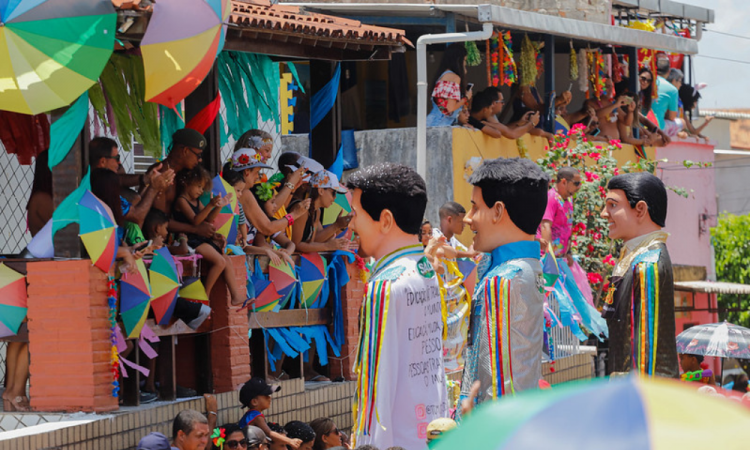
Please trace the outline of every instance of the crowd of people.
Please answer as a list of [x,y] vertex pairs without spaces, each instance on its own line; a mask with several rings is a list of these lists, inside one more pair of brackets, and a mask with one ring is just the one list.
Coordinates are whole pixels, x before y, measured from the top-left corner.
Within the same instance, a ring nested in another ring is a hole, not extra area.
[[[499,87],[490,86],[479,92],[473,92],[473,83],[469,83],[466,62],[467,52],[463,44],[451,44],[445,51],[432,92],[432,109],[427,118],[427,126],[459,126],[480,131],[494,138],[516,139],[527,133],[552,141],[555,135],[547,131],[556,129],[556,124],[568,129],[576,124],[584,124],[586,138],[594,142],[608,142],[616,140],[632,145],[665,146],[674,138],[696,137],[706,139],[701,133],[713,117],[707,117],[703,124],[695,128],[692,115],[704,84],[693,86],[683,83],[684,74],[678,69],[672,68],[667,54],[659,53],[656,57],[656,75],[645,65],[638,73],[638,92],[628,90],[629,79],[625,78],[615,84],[609,75],[604,75],[604,89],[601,98],[588,97],[577,110],[568,109],[573,99],[572,93],[568,90],[555,97],[554,106],[554,124],[545,122],[547,107],[535,87],[512,85],[510,102],[506,102]],[[510,117],[508,124],[502,124],[498,117]]]

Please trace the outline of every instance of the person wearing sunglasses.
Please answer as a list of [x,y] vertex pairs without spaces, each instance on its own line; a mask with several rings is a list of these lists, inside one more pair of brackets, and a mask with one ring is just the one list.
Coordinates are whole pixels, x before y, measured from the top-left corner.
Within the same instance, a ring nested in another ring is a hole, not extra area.
[[233,450],[240,449],[244,450],[248,448],[248,440],[245,433],[239,426],[237,423],[228,423],[214,429],[211,435],[211,450],[221,450],[228,449]]
[[548,192],[548,199],[546,209],[537,233],[537,239],[541,244],[543,253],[550,245],[557,257],[570,257],[570,238],[572,234],[573,210],[572,196],[581,188],[581,175],[577,169],[570,167],[563,167],[558,172],[555,185]]
[[319,418],[310,422],[310,426],[314,431],[316,436],[313,445],[313,450],[324,450],[342,446],[342,439],[341,432],[337,427],[334,421],[329,418]]

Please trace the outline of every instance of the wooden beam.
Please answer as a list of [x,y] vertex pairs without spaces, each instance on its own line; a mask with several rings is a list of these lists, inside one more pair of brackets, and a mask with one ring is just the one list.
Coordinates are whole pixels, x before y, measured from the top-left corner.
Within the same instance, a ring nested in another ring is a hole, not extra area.
[[276,312],[253,312],[249,314],[249,325],[251,329],[271,328],[316,325],[327,325],[330,321],[332,314],[328,307],[323,309],[306,309],[283,310]]
[[[363,50],[359,44],[351,45],[347,49],[325,48],[318,46],[312,45],[315,41],[308,39],[299,39],[300,43],[292,42],[282,43],[260,39],[249,38],[244,35],[241,39],[235,36],[227,38],[224,50],[271,55],[309,60],[315,59],[329,61],[352,61],[387,60],[390,56],[390,46],[378,46],[379,51],[373,56],[373,52]],[[375,46],[369,46],[372,50]]]
[[196,332],[189,327],[181,320],[177,320],[170,325],[166,326],[157,325],[154,319],[147,319],[146,326],[149,326],[153,331],[155,335],[160,337],[167,336],[182,335],[189,334],[193,334]]

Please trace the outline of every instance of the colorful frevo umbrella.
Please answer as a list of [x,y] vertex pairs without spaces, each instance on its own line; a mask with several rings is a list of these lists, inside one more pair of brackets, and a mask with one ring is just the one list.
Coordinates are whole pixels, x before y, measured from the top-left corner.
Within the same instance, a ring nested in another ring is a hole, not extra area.
[[725,322],[692,326],[679,334],[676,339],[677,351],[682,354],[689,354],[727,358],[750,359],[750,329],[729,323]]
[[151,300],[151,289],[145,265],[141,258],[136,261],[136,273],[124,273],[120,281],[120,313],[127,337],[130,338],[137,338],[140,334],[146,320]]
[[542,269],[545,289],[549,291],[553,290],[553,288],[560,276],[560,270],[556,258],[551,250],[551,247],[548,247],[547,251],[542,259]]
[[24,276],[0,262],[0,338],[10,336],[16,335],[20,326],[27,315],[27,299],[26,280]]
[[351,205],[352,197],[351,190],[344,194],[337,194],[334,203],[329,207],[324,210],[322,221],[322,225],[326,226],[334,223],[339,216],[339,214],[344,215],[348,215],[352,210]]
[[325,259],[319,253],[313,253],[309,254],[302,254],[300,260],[300,281],[302,285],[302,306],[306,308],[311,308],[319,298],[326,275],[326,268],[327,264]]
[[214,225],[217,233],[227,238],[228,244],[234,244],[237,239],[238,216],[239,212],[238,200],[235,189],[225,180],[221,176],[217,175],[212,181],[212,194],[215,195],[227,196],[228,194],[232,194],[229,204],[223,207],[214,221]]
[[171,320],[177,298],[180,284],[174,259],[167,248],[162,248],[155,251],[153,260],[149,270],[153,297],[151,303],[157,323],[160,325],[168,325]]
[[277,311],[278,304],[281,298],[274,285],[271,281],[263,279],[258,279],[253,281],[255,289],[256,295],[251,307],[252,311],[263,312]]
[[274,285],[278,293],[281,297],[278,307],[280,309],[286,307],[294,292],[297,280],[294,269],[291,264],[282,260],[279,264],[269,263],[268,271],[269,273],[269,279]]
[[[672,380],[653,378],[626,377],[617,379],[571,383],[554,387],[550,390],[535,390],[481,405],[464,419],[460,427],[447,433],[433,449],[446,450],[459,448],[490,450],[494,449],[617,450],[708,449],[745,449],[750,436],[747,425],[750,421],[750,411],[736,402],[699,393],[687,384]],[[583,417],[602,418],[596,425]]]
[[182,286],[177,293],[179,297],[192,302],[204,304],[208,306],[209,304],[209,299],[204,286],[199,277],[186,277],[183,281]]
[[80,220],[80,237],[94,265],[108,274],[114,262],[118,247],[117,232],[117,225],[113,214],[110,208],[87,189],[83,194],[78,204],[78,208]]
[[227,0],[161,0],[155,2],[152,14],[140,48],[143,56],[146,87],[146,100],[160,104],[173,109],[199,85],[208,73],[223,45],[226,28],[224,24],[231,12],[231,3]]
[[111,2],[98,0],[0,0],[0,82],[0,109],[26,114],[37,114],[69,105],[97,81],[114,48],[116,13]]

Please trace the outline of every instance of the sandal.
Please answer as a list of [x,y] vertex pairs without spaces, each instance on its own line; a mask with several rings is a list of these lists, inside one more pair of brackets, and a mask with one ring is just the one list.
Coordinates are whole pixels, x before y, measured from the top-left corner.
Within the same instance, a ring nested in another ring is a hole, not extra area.
[[3,399],[3,408],[5,412],[27,412],[31,410],[28,404],[28,400],[24,401],[24,396],[18,396],[12,399]]
[[269,380],[273,383],[277,383],[283,381],[289,380],[290,376],[283,370],[282,370],[277,377],[276,377],[271,374],[269,374]]
[[306,379],[305,382],[330,382],[331,380],[327,377],[323,375],[319,374],[318,374],[313,377],[309,379]]

